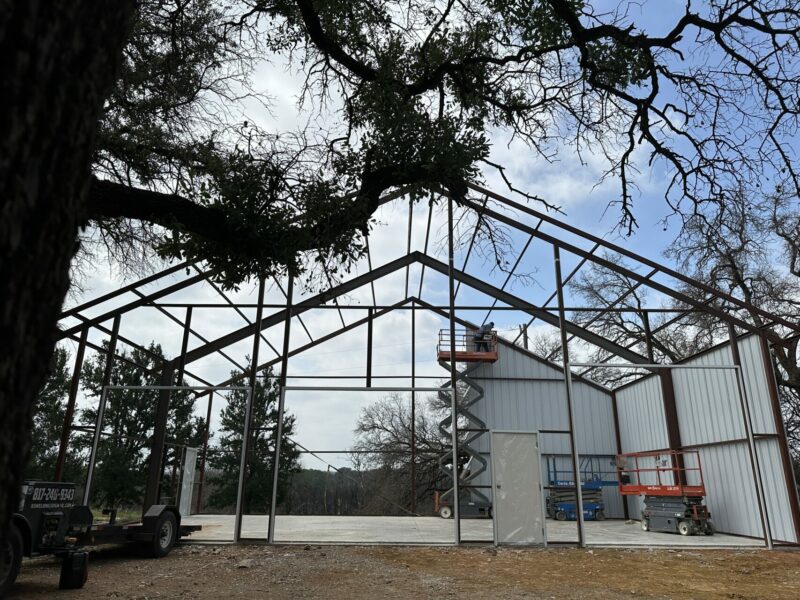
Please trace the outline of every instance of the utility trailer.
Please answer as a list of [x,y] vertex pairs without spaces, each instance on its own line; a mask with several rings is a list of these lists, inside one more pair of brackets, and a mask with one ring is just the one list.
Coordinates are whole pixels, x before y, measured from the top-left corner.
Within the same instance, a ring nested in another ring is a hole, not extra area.
[[24,556],[54,555],[63,559],[59,583],[60,589],[74,589],[83,587],[88,577],[88,553],[83,549],[88,546],[110,544],[134,544],[147,556],[158,558],[168,555],[178,538],[190,535],[202,527],[181,525],[181,516],[176,506],[156,505],[150,507],[140,522],[117,522],[115,510],[104,511],[109,517],[109,521],[96,523],[88,506],[75,504],[75,484],[56,482],[26,481],[23,486],[18,510],[12,515],[8,538],[0,550],[0,598],[13,586]]
[[699,453],[695,450],[663,451],[621,454],[617,456],[617,467],[621,495],[644,495],[644,506],[641,512],[641,530],[677,533],[686,536],[698,534],[713,535],[714,527],[705,500],[706,493]]

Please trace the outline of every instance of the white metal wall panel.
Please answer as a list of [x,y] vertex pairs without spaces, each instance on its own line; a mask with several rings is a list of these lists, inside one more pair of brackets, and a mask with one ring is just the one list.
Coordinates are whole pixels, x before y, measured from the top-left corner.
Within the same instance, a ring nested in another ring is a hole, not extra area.
[[703,444],[741,439],[745,436],[745,431],[736,373],[733,369],[714,369],[715,365],[733,364],[728,347],[700,356],[688,363],[694,366],[708,366],[708,369],[671,369],[681,441],[685,445]]
[[774,540],[795,543],[799,542],[794,526],[792,514],[787,505],[788,492],[784,475],[778,440],[774,438],[756,440],[756,447],[767,506],[771,532]]
[[740,339],[738,343],[742,366],[742,370],[751,410],[754,434],[777,433],[773,414],[772,403],[770,395],[764,356],[760,341],[757,336],[753,335]]
[[668,441],[660,383],[658,377],[649,377],[618,391],[616,395],[621,444],[623,453],[646,451],[661,449],[668,447]]
[[[484,388],[484,398],[471,407],[471,411],[491,429],[514,431],[568,430],[568,414],[566,404],[566,390],[562,371],[513,348],[501,345],[499,349],[499,359],[496,363],[478,365],[468,375]],[[573,381],[575,428],[579,454],[604,455],[612,457],[617,453],[610,393],[579,381]],[[569,435],[565,434],[541,433],[539,439],[541,456],[552,455],[570,455]],[[607,516],[622,517],[622,504],[617,488],[609,488],[603,493],[607,498]],[[488,459],[488,435],[480,437],[475,446]],[[488,485],[492,479],[488,471],[474,481],[479,485]],[[543,473],[547,472],[543,462]]]
[[761,526],[757,499],[749,459],[747,443],[740,443],[706,447],[699,450],[707,494],[706,499],[715,528],[722,532],[762,538],[763,533]]

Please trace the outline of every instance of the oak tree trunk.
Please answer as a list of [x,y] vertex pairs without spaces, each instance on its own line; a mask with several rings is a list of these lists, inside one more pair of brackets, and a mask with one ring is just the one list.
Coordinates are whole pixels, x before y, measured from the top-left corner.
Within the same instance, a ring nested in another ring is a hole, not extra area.
[[34,399],[44,381],[55,338],[58,318],[69,282],[70,261],[76,250],[78,227],[84,219],[93,143],[104,101],[111,88],[136,9],[136,0],[0,0],[0,142],[0,538],[18,501],[19,490],[29,450]]

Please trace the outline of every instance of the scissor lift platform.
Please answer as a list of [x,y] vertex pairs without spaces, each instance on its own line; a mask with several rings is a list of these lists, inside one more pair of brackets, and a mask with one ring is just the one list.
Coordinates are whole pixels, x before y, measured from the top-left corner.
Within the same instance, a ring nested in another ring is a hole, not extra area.
[[[477,331],[469,329],[456,329],[455,334],[455,362],[470,363],[493,363],[498,360],[497,341],[497,332],[493,330],[483,336],[481,340],[475,340]],[[437,349],[437,356],[440,361],[451,362],[451,339],[449,330],[445,329],[439,331],[439,339]],[[482,344],[479,351],[479,344]]]

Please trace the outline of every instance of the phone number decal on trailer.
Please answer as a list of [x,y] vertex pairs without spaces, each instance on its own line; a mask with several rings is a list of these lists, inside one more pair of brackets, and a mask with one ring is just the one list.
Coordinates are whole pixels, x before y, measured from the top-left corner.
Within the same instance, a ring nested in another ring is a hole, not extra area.
[[34,484],[26,486],[28,488],[23,490],[23,501],[30,509],[53,508],[59,508],[70,507],[74,505],[75,491],[75,486],[70,484],[56,485],[50,484],[38,485]]

